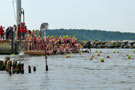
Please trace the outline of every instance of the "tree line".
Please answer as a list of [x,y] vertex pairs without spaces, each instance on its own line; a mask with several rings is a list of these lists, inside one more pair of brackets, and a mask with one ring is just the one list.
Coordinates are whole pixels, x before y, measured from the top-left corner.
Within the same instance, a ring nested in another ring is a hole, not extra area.
[[[114,40],[135,40],[135,33],[129,33],[121,32],[115,31],[117,32],[111,31],[107,31],[97,30],[93,30],[79,29],[50,29],[46,31],[46,34],[50,36],[54,35],[54,36],[58,35],[56,36],[70,35],[68,36],[72,35],[70,36],[77,36],[75,37],[79,40],[89,41],[87,40],[99,40],[103,41]],[[35,32],[38,33],[38,30]]]

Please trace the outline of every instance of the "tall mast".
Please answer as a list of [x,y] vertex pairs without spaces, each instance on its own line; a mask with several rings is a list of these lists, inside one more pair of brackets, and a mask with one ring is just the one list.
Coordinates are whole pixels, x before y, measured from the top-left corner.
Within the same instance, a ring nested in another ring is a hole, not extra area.
[[17,4],[16,2],[17,6],[17,25],[20,25],[21,23],[21,0],[17,0]]

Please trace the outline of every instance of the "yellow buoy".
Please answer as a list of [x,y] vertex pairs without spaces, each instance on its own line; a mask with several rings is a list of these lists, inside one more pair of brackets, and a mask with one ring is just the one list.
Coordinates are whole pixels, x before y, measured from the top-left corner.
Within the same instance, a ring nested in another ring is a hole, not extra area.
[[93,60],[93,56],[90,56],[90,60]]
[[13,56],[15,56],[14,52],[12,55]]
[[115,53],[115,51],[112,52]]
[[128,59],[131,59],[131,56],[128,56]]
[[71,56],[72,55],[68,54],[67,53],[66,58],[70,58]]
[[109,54],[108,56],[107,54],[107,58],[110,58]]
[[97,56],[100,56],[100,53],[98,53]]
[[102,53],[102,51],[99,52]]
[[126,55],[129,56],[129,54]]
[[100,62],[104,62],[104,58],[99,59],[102,61]]
[[116,52],[119,53],[119,51]]

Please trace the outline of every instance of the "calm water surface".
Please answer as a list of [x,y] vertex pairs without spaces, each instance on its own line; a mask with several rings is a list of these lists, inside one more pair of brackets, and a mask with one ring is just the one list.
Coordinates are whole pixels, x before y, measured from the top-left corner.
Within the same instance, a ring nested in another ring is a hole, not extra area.
[[[10,76],[5,72],[0,72],[0,90],[135,90],[135,54],[133,53],[133,49],[93,49],[92,52],[94,52],[90,55],[95,55],[95,57],[92,61],[90,60],[89,59],[90,54],[86,53],[81,54],[83,55],[77,54],[71,54],[71,58],[65,58],[65,55],[59,55],[49,56],[48,59],[49,71],[45,73],[45,61],[43,56],[38,57],[36,56],[20,56],[22,57],[17,56],[10,58],[12,59],[16,58],[18,60],[22,61],[25,65],[25,74],[21,75],[22,74],[17,74]],[[27,69],[28,65],[35,66],[37,67],[37,71],[30,74],[29,74]],[[96,50],[102,50],[101,56],[96,56]],[[101,57],[104,57],[105,61],[104,63],[101,63],[100,60]],[[131,60],[128,60],[126,55],[127,53],[131,56]],[[109,54],[111,58],[107,59],[105,56]],[[114,51],[118,51],[121,53],[114,53],[116,54],[111,53]],[[6,56],[0,56],[0,59],[4,58]]]

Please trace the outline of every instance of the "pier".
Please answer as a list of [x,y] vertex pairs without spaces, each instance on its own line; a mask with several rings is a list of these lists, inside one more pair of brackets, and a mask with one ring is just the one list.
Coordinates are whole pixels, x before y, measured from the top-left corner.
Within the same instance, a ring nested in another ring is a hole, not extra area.
[[16,40],[16,41],[12,43],[12,41],[10,40],[3,40],[1,41],[0,42],[0,54],[13,54],[13,53],[17,54],[23,51],[24,49],[25,51],[26,41],[25,40],[21,40],[20,42],[20,40]]

